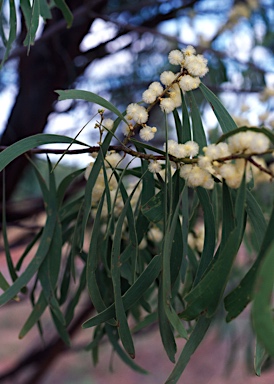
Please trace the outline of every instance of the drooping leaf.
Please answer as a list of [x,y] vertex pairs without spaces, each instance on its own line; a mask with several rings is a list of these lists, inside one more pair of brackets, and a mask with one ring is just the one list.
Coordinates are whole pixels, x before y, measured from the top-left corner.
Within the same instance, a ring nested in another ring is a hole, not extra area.
[[202,92],[204,96],[210,104],[213,111],[220,125],[223,132],[226,133],[235,129],[237,129],[237,126],[235,122],[231,116],[228,112],[224,107],[218,98],[202,83],[201,83],[199,88]]
[[[39,146],[47,144],[66,143],[70,143],[73,139],[66,136],[61,135],[49,134],[35,134],[37,135],[30,136],[21,140],[20,140],[6,148],[3,152],[0,153],[0,172],[10,163],[16,158],[28,151]],[[87,147],[87,144],[83,143],[79,141],[76,141],[77,144]]]
[[190,140],[191,140],[191,129],[189,116],[187,107],[185,99],[185,97],[181,91],[182,103],[182,143],[184,143]]
[[196,319],[202,311],[206,311],[208,317],[212,316],[216,310],[222,297],[234,260],[236,256],[242,240],[245,220],[245,193],[246,187],[244,177],[241,186],[237,192],[237,196],[235,206],[235,213],[237,225],[228,238],[218,257],[209,267],[198,284],[192,289],[185,299],[188,304],[186,309],[182,312],[181,317],[187,320]]
[[197,322],[194,329],[191,334],[189,339],[186,343],[173,370],[169,376],[165,384],[173,384],[177,383],[181,376],[191,357],[203,339],[211,323],[211,319],[204,317],[206,316],[201,316]]
[[205,132],[203,125],[202,120],[199,109],[192,91],[188,92],[190,108],[191,111],[192,129],[193,140],[199,144],[199,153],[202,153],[202,148],[206,146],[207,146],[207,142]]
[[71,11],[68,6],[64,0],[54,0],[55,5],[60,9],[67,23],[67,26],[68,28],[71,27],[73,20],[73,15]]
[[30,14],[30,15],[25,19],[30,21],[27,24],[27,29],[28,31],[25,39],[23,44],[27,47],[29,53],[30,47],[30,46],[34,44],[34,42],[39,24],[40,7],[40,3],[39,0],[33,0],[31,7]]
[[39,298],[33,308],[32,311],[28,317],[21,330],[19,333],[19,339],[21,339],[32,329],[35,324],[37,324],[42,315],[46,309],[48,304],[44,294],[45,293],[41,292]]
[[[12,47],[12,45],[16,38],[17,23],[16,10],[15,1],[13,0],[9,0],[9,8],[10,12],[9,19],[9,35],[7,39],[7,41],[4,37],[5,52],[4,56],[0,65],[0,70],[2,69],[4,64],[8,57]],[[0,4],[0,11],[2,14],[2,4]],[[0,28],[3,32],[2,36],[4,33],[3,28]]]
[[273,207],[271,215],[260,250],[255,261],[249,270],[235,289],[226,296],[224,302],[227,313],[226,321],[230,321],[239,315],[244,309],[252,299],[252,293],[256,276],[260,265],[265,255],[266,251],[270,245],[273,239],[274,217],[274,207]]
[[[147,267],[141,274],[130,288],[122,296],[124,308],[125,312],[132,307],[142,296],[159,275],[161,268],[161,258],[158,256],[154,256],[150,263],[149,263]],[[88,320],[83,324],[83,328],[89,328],[107,321],[115,316],[115,307],[113,303],[105,310],[99,314],[92,318]]]
[[132,361],[132,360],[123,350],[118,342],[118,335],[117,328],[114,328],[109,325],[106,325],[106,332],[110,342],[114,350],[125,363],[134,370],[138,372],[143,374],[147,374],[148,372]]
[[203,274],[209,265],[212,260],[214,254],[216,237],[215,232],[215,221],[212,204],[209,197],[208,192],[204,188],[198,187],[196,190],[199,199],[204,213],[204,217],[205,235],[204,245],[199,265],[195,279],[194,284],[195,286],[199,282]]
[[273,240],[267,251],[264,259],[260,267],[256,280],[255,288],[253,293],[254,297],[252,308],[252,317],[253,327],[259,341],[269,355],[274,356],[274,331],[273,312],[271,299],[273,291],[274,261],[274,244]]
[[[123,115],[113,104],[98,95],[88,91],[78,90],[55,90],[57,91],[55,92],[59,94],[59,101],[63,100],[72,99],[79,99],[94,103],[99,105],[113,112],[118,117],[126,123],[127,123],[124,116]],[[114,134],[114,129],[113,132]]]

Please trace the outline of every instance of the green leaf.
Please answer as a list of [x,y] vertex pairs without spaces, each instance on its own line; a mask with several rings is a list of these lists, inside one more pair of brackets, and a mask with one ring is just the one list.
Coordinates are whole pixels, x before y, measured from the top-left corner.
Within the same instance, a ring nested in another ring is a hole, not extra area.
[[40,238],[42,233],[42,228],[32,239],[23,252],[23,253],[19,259],[16,265],[16,270],[18,271],[20,270],[22,265],[25,258],[36,243],[39,239]]
[[[0,288],[5,291],[6,290],[11,286],[9,284],[2,273],[0,271]],[[18,300],[18,298],[15,299]]]
[[253,327],[259,341],[266,350],[269,355],[274,356],[274,333],[273,312],[271,299],[273,291],[274,262],[274,243],[272,240],[272,243],[268,249],[261,265],[256,279],[256,283],[254,293],[254,299],[252,307],[252,317]]
[[55,5],[60,9],[67,23],[67,27],[70,28],[72,24],[73,20],[73,15],[69,8],[64,0],[54,0]]
[[[17,278],[17,274],[13,264],[13,261],[11,256],[7,232],[6,213],[6,203],[5,182],[5,169],[3,172],[3,186],[2,197],[3,195],[2,202],[2,231],[4,243],[4,245],[6,260],[9,272],[12,279],[14,282]],[[7,289],[7,287],[3,280],[4,285]]]
[[235,122],[231,116],[228,112],[224,107],[218,98],[202,83],[201,83],[199,88],[202,92],[204,96],[210,104],[215,115],[220,125],[223,132],[226,133],[235,129],[237,129],[237,126]]
[[50,7],[48,3],[47,4],[47,0],[39,0],[40,4],[40,14],[44,20],[45,21],[47,19],[52,19],[52,17]]
[[129,357],[123,350],[119,344],[118,341],[118,334],[117,329],[111,326],[106,324],[106,332],[110,342],[115,352],[118,354],[122,361],[124,361],[129,367],[138,372],[143,374],[147,374],[148,372],[142,368],[132,361]]
[[29,29],[31,20],[31,14],[32,10],[31,5],[29,0],[20,0],[20,5],[23,15],[25,19],[25,24],[26,22],[27,29]]
[[[56,91],[59,95],[58,101],[70,99],[79,99],[94,103],[99,105],[111,111],[127,124],[127,122],[125,118],[121,112],[111,103],[98,95],[88,91],[78,90],[56,90]],[[114,130],[111,131],[114,133]]]
[[149,150],[157,153],[164,156],[166,153],[162,150],[160,150],[160,149],[145,143],[139,141],[133,138],[130,138],[130,142],[134,143],[137,149],[141,152],[141,149],[147,149]]
[[158,318],[158,316],[157,312],[153,312],[144,317],[145,318],[137,323],[132,330],[132,333],[136,333],[140,331],[144,328],[156,322]]
[[[178,227],[179,218],[178,217],[183,191],[180,194],[180,195],[176,206],[170,217],[169,224],[163,242],[163,253],[162,258],[163,262],[162,279],[162,284],[159,289],[161,289],[162,285],[163,295],[163,305],[165,313],[169,321],[173,327],[178,333],[182,338],[188,338],[187,333],[182,324],[177,314],[172,306],[171,297],[171,263],[174,264],[174,259],[171,260],[173,242],[177,242],[177,237],[175,238],[174,236]],[[161,321],[160,314],[159,315],[159,321]],[[179,274],[179,267],[178,272]]]
[[251,225],[253,229],[256,242],[258,249],[260,249],[267,227],[266,221],[263,214],[262,210],[255,198],[249,190],[247,190],[247,202],[246,211],[248,215]]
[[24,271],[21,275],[0,297],[0,305],[3,305],[15,296],[17,295],[21,288],[28,284],[41,265],[44,260],[47,256],[53,239],[56,226],[57,217],[55,196],[52,193],[51,196],[41,182],[41,186],[43,190],[44,198],[46,202],[47,206],[47,219],[44,227],[39,246],[34,257],[32,259]]
[[198,196],[204,213],[204,218],[205,236],[204,245],[198,269],[196,275],[194,283],[195,286],[199,282],[203,274],[206,270],[212,260],[214,254],[215,246],[215,241],[216,237],[215,232],[215,220],[213,212],[213,208],[207,191],[201,187],[197,187],[196,190]]
[[[150,263],[149,263],[147,267],[141,274],[130,288],[122,296],[124,308],[125,312],[132,307],[143,295],[158,276],[160,272],[161,268],[161,258],[158,256],[154,256]],[[83,328],[87,328],[92,327],[107,321],[115,316],[115,307],[113,303],[105,310],[99,314],[92,318],[88,320],[83,324]]]
[[257,257],[255,261],[247,273],[236,288],[226,296],[224,302],[227,313],[226,321],[230,321],[239,315],[252,299],[252,293],[254,284],[259,267],[265,255],[266,251],[270,245],[273,239],[274,217],[274,206],[273,206],[271,215],[260,250]]
[[222,236],[221,240],[220,249],[222,249],[226,243],[227,240],[234,229],[235,229],[236,225],[234,212],[232,199],[231,194],[231,192],[224,180],[223,184],[222,203],[223,218],[222,216]]
[[61,339],[69,348],[70,346],[70,338],[68,333],[64,325],[59,319],[59,317],[57,317],[55,312],[51,307],[50,311],[55,327]]
[[28,317],[19,334],[19,339],[22,339],[32,328],[39,320],[42,315],[47,307],[48,303],[43,292],[42,291],[37,302],[34,306],[32,311]]
[[159,192],[148,201],[147,201],[145,205],[142,206],[141,210],[144,216],[151,222],[156,223],[162,220],[163,219],[164,211],[164,206],[163,201],[164,193],[162,189],[160,192]]
[[[98,255],[99,239],[101,228],[101,214],[104,201],[105,191],[100,200],[97,210],[93,226],[91,239],[90,242],[88,255],[87,262],[86,276],[87,284],[88,291],[92,302],[96,310],[100,313],[106,309],[106,305],[103,300],[97,281],[96,275],[96,271],[98,267]],[[117,323],[113,318],[110,323],[112,325],[116,325]]]
[[257,376],[260,376],[262,367],[266,360],[269,356],[266,352],[265,348],[264,348],[258,340],[256,337],[255,353],[254,360],[254,370]]
[[86,287],[86,267],[84,267],[80,277],[79,284],[76,292],[74,296],[70,301],[67,307],[65,315],[66,325],[71,324],[69,323],[73,320],[75,309],[76,307],[79,302],[81,295]]
[[[9,22],[10,29],[9,32],[9,36],[6,42],[5,46],[6,48],[4,56],[0,65],[0,71],[3,67],[3,66],[9,55],[12,45],[16,38],[17,23],[16,12],[15,1],[13,0],[9,0],[9,7],[10,11]],[[2,7],[2,3],[0,7],[0,12],[2,13],[3,12]]]
[[165,384],[173,384],[177,383],[181,376],[191,357],[203,339],[209,327],[211,320],[205,317],[206,316],[201,316],[195,326],[194,330],[193,330],[189,339],[186,343],[173,370],[169,376]]
[[191,140],[191,129],[188,111],[186,103],[184,94],[181,91],[182,103],[182,130],[183,128],[182,137],[182,143],[184,143],[190,140]]
[[191,112],[192,126],[193,140],[197,142],[199,145],[199,153],[202,153],[202,148],[206,146],[207,146],[207,142],[205,132],[202,121],[199,109],[192,91],[188,92],[188,93]]
[[244,176],[241,185],[241,186],[237,192],[237,196],[235,206],[235,211],[237,226],[231,233],[223,248],[220,251],[218,258],[215,257],[213,263],[211,263],[208,270],[204,274],[200,281],[185,298],[186,302],[188,303],[187,307],[180,316],[186,320],[196,319],[202,311],[206,311],[208,317],[212,316],[215,312],[222,297],[234,260],[236,256],[242,240],[245,220],[245,192],[246,188]]
[[[83,243],[87,224],[90,213],[92,202],[92,192],[98,176],[100,171],[103,164],[104,158],[107,152],[113,135],[108,132],[101,146],[100,150],[91,170],[86,186],[85,191],[84,200],[79,210],[79,217],[83,218],[81,221],[82,225],[81,232],[79,240],[79,247]],[[117,118],[114,123],[112,130],[114,133],[122,119]]]
[[63,179],[58,187],[57,194],[58,206],[61,206],[62,203],[66,192],[69,186],[75,179],[76,178],[83,173],[84,169],[80,169],[80,170],[75,171],[70,174]]
[[34,42],[36,34],[39,24],[40,7],[40,3],[39,0],[33,0],[32,6],[31,7],[31,11],[30,15],[29,22],[27,26],[28,31],[25,39],[23,43],[28,48],[28,52],[29,52],[30,46],[34,44]]
[[[0,172],[10,163],[16,158],[28,151],[36,147],[47,144],[60,143],[70,143],[73,139],[62,135],[48,134],[39,134],[31,136],[20,140],[6,148],[3,152],[0,153]],[[87,145],[77,140],[76,143],[80,145],[87,146]]]
[[175,355],[177,351],[177,348],[173,332],[173,330],[166,314],[164,302],[163,282],[162,280],[164,279],[161,279],[158,296],[158,315],[159,327],[161,338],[163,345],[168,357],[171,362],[175,363]]
[[114,294],[115,310],[117,320],[119,325],[118,330],[122,343],[125,349],[132,358],[136,357],[135,356],[135,351],[132,338],[128,324],[123,301],[121,293],[121,280],[120,271],[121,265],[120,258],[121,242],[123,226],[124,220],[130,208],[130,202],[138,185],[137,183],[127,200],[118,219],[115,230],[114,234],[113,243],[111,254],[111,270]]
[[173,112],[173,114],[175,125],[177,136],[178,141],[179,143],[183,143],[183,132],[182,125],[177,109],[174,109]]

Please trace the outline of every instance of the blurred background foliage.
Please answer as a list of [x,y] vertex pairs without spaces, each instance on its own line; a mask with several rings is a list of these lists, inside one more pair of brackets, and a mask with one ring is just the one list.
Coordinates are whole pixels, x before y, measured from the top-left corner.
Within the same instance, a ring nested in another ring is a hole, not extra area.
[[[143,1],[139,2],[98,0],[94,2],[69,0],[68,4],[73,16],[72,26],[68,29],[63,15],[53,2],[49,2],[49,14],[42,13],[46,19],[46,25],[40,17],[34,46],[26,47],[27,27],[16,2],[17,21],[16,38],[11,47],[9,56],[0,73],[0,98],[2,105],[2,133],[0,145],[5,146],[30,135],[42,132],[62,133],[74,136],[93,114],[96,106],[70,101],[56,103],[56,89],[78,88],[98,93],[123,110],[130,101],[140,101],[142,92],[150,82],[158,80],[161,72],[168,69],[167,53],[172,49],[191,44],[208,59],[209,73],[204,80],[205,84],[221,97],[231,114],[237,117],[240,126],[248,120],[251,125],[262,124],[273,127],[273,97],[266,92],[260,97],[261,92],[274,86],[273,66],[274,4],[272,0],[220,1],[213,0],[179,1]],[[27,161],[22,158],[7,169],[7,197],[11,198]],[[9,18],[9,1],[1,1],[1,35],[9,36],[10,29]],[[214,128],[216,121],[209,112],[209,106],[205,106],[205,116],[207,130]],[[156,108],[153,114],[154,124],[161,126],[162,120]],[[87,141],[94,142],[97,138],[93,136],[92,129],[87,129]],[[2,39],[0,54],[3,60],[6,51]]]

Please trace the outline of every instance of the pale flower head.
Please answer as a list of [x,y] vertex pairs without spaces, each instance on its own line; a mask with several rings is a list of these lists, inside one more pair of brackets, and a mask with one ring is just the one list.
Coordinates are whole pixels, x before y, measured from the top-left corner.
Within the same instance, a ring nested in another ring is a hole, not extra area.
[[189,245],[191,249],[195,249],[196,245],[196,239],[191,231],[189,234],[188,232],[188,236],[187,240],[188,244]]
[[187,180],[189,176],[192,171],[194,166],[191,164],[185,164],[180,167],[180,177],[181,177]]
[[195,54],[196,52],[195,48],[193,46],[189,45],[184,49],[181,51],[183,52],[185,56],[190,56]]
[[203,150],[206,156],[207,157],[213,160],[231,155],[230,151],[229,151],[227,143],[224,143],[223,142],[216,144],[212,144],[208,146],[203,148]]
[[199,144],[194,141],[187,141],[184,145],[186,152],[186,156],[191,157],[193,157],[197,155],[199,151]]
[[123,132],[124,136],[129,136],[127,135],[131,132],[130,131],[129,125],[125,124],[124,124],[122,128],[122,134]]
[[207,189],[212,189],[214,185],[213,180],[211,176],[208,172],[203,169],[201,169],[198,165],[194,165],[192,169],[187,176],[186,181],[187,181],[187,185],[194,188],[200,186],[207,187]]
[[212,165],[212,159],[210,157],[206,156],[199,156],[198,160],[198,164],[200,168],[204,169],[209,172],[212,173],[214,173],[214,169]]
[[139,133],[141,139],[145,141],[149,141],[153,139],[155,134],[155,130],[151,130],[153,129],[149,126],[146,126],[142,128]]
[[269,138],[262,133],[251,131],[243,131],[245,132],[240,132],[228,138],[228,146],[231,153],[262,153],[268,150],[270,143]]
[[184,53],[183,55],[182,51],[175,49],[177,50],[173,50],[169,53],[168,57],[170,64],[177,65],[181,65],[183,63],[184,57]]
[[185,145],[183,144],[178,144],[177,151],[177,157],[180,158],[184,158],[188,156],[188,153]]
[[207,61],[202,55],[193,56],[195,55],[192,56],[187,56],[185,60],[184,67],[186,68],[190,75],[191,75],[195,77],[203,77],[208,72]]
[[150,104],[154,102],[156,100],[157,96],[155,92],[151,89],[147,89],[147,90],[143,92],[142,97],[143,101],[148,104]]
[[162,72],[160,76],[160,80],[162,83],[163,84],[167,86],[169,85],[175,80],[176,76],[172,71],[165,71],[163,72]]
[[104,128],[108,129],[106,130],[111,130],[113,127],[114,121],[112,119],[108,118],[103,120],[103,124],[102,124]]
[[168,140],[168,145],[167,147],[165,143],[163,147],[164,149],[165,152],[166,150],[166,146],[168,150],[168,154],[169,154],[175,157],[178,157],[178,143],[176,141],[172,140]]
[[199,77],[194,77],[189,75],[185,75],[180,79],[179,84],[179,85],[182,91],[189,91],[198,88],[200,84],[200,80]]
[[235,164],[229,163],[225,163],[221,165],[220,164],[218,171],[222,177],[226,179],[227,178],[232,178],[236,175],[237,171]]
[[163,232],[157,227],[151,227],[147,234],[148,239],[154,242],[158,243],[162,241],[163,237]]
[[113,168],[117,167],[118,163],[120,163],[122,159],[122,156],[116,152],[109,153],[111,154],[106,155],[105,160],[105,165],[109,167],[109,163]]
[[161,164],[157,161],[153,161],[151,162],[150,162],[148,166],[148,170],[152,173],[158,173],[160,172],[162,168],[161,169]]
[[163,88],[161,84],[159,83],[161,82],[153,82],[150,84],[148,89],[154,92],[155,92],[156,96],[158,96],[163,92]]
[[163,112],[167,113],[171,113],[175,108],[176,107],[174,102],[173,99],[169,98],[165,98],[160,101],[160,107]]
[[147,246],[147,242],[146,238],[143,238],[141,242],[140,242],[138,246],[139,250],[142,250],[146,248]]
[[173,101],[176,108],[181,106],[182,102],[181,94],[179,85],[178,84],[174,84],[169,90],[169,96],[172,100]]
[[249,149],[252,154],[254,152],[259,154],[264,152],[268,150],[270,145],[270,141],[268,137],[262,133],[255,133],[254,138],[254,139],[250,144]]
[[146,108],[143,107],[136,103],[132,103],[128,105],[127,110],[127,114],[133,118],[138,124],[142,124],[146,122],[148,119],[148,113],[146,109]]

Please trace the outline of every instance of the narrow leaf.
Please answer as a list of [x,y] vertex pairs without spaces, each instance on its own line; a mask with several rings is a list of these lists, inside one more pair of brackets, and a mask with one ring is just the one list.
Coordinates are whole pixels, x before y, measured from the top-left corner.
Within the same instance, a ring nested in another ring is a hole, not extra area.
[[54,2],[56,5],[61,11],[67,23],[67,27],[70,28],[72,24],[73,20],[73,15],[69,8],[64,0],[54,0]]
[[257,275],[256,284],[254,292],[254,299],[252,309],[252,317],[253,327],[259,341],[266,350],[269,355],[274,356],[274,329],[273,316],[272,303],[271,299],[273,290],[274,262],[274,243],[273,241],[267,252]]
[[169,376],[165,384],[173,384],[177,383],[181,376],[191,357],[203,339],[209,327],[211,320],[205,317],[206,316],[201,316],[195,326],[194,330],[193,330],[189,339],[186,343],[173,370]]
[[202,92],[204,96],[210,104],[215,115],[220,125],[223,132],[226,133],[235,129],[237,129],[237,126],[235,122],[231,116],[228,112],[224,107],[218,98],[202,83],[201,83],[199,88]]

